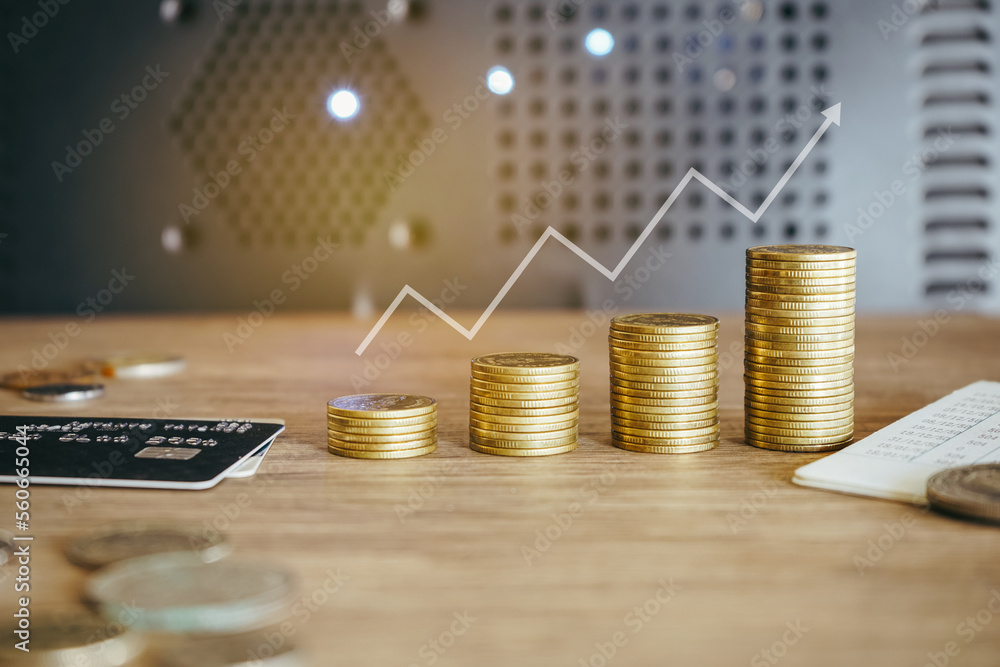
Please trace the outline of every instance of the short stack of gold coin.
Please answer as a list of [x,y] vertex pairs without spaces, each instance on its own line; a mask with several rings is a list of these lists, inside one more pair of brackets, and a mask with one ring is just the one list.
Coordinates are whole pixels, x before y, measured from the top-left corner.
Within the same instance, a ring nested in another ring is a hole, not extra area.
[[639,452],[672,454],[706,451],[717,446],[720,436],[718,413],[718,356],[717,345],[718,319],[707,315],[671,313],[649,313],[614,317],[610,326],[609,341],[611,396],[612,442],[618,448]]
[[856,250],[847,247],[815,245],[782,245],[750,248],[746,251],[745,382],[745,435],[747,444],[768,449],[799,452],[835,450],[846,446],[853,438],[854,396],[853,381]]
[[470,448],[476,452],[508,456],[543,456],[568,452],[577,448],[579,407],[579,360],[572,356],[548,353],[512,352],[485,355],[474,358],[471,363],[470,427]]
[[409,458],[431,453],[437,449],[437,407],[434,399],[422,396],[399,394],[361,394],[341,397],[328,402],[328,449],[330,453],[346,457],[364,459],[394,459]]

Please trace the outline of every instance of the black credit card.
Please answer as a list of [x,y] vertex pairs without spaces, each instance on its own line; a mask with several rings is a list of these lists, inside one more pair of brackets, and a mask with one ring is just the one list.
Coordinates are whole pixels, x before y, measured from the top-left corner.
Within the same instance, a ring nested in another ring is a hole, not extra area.
[[257,470],[247,462],[255,453],[264,452],[284,428],[284,421],[265,419],[145,419],[16,416],[0,416],[0,483],[15,483],[19,476],[27,476],[32,484],[74,485],[194,490],[210,488],[227,476],[243,476],[248,469]]

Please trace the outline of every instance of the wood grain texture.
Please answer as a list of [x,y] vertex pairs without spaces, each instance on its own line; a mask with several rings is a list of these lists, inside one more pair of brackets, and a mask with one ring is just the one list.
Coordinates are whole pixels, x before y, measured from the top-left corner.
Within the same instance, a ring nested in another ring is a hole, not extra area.
[[[794,469],[823,455],[768,452],[742,444],[741,315],[723,316],[720,337],[722,444],[711,452],[673,457],[624,452],[610,446],[606,325],[581,343],[581,445],[573,454],[522,460],[475,454],[467,448],[469,359],[476,354],[509,350],[553,350],[588,322],[584,313],[538,311],[497,313],[473,342],[442,325],[395,316],[361,360],[352,353],[371,324],[336,315],[275,314],[230,353],[222,334],[236,332],[237,316],[100,317],[69,342],[57,363],[125,349],[174,351],[188,357],[188,370],[176,376],[148,381],[109,381],[105,399],[64,407],[30,403],[9,392],[0,393],[2,413],[145,417],[166,406],[175,417],[282,417],[289,424],[254,480],[227,480],[211,491],[187,492],[34,487],[34,603],[39,608],[77,599],[86,574],[67,563],[61,552],[70,537],[110,521],[142,518],[226,528],[239,556],[282,563],[298,572],[303,595],[311,595],[337,568],[350,579],[323,604],[293,620],[294,636],[315,665],[457,665],[602,665],[599,646],[622,638],[609,665],[772,664],[758,652],[791,637],[786,623],[808,628],[793,645],[777,646],[781,665],[922,665],[952,641],[961,651],[951,665],[994,665],[1000,652],[1000,616],[968,635],[958,626],[985,608],[1000,585],[1000,530],[930,515],[908,506],[797,487],[789,483]],[[888,360],[918,328],[917,318],[861,318],[857,324],[857,436],[863,436],[972,381],[1000,378],[1000,322],[968,316],[953,319],[895,371]],[[325,402],[356,390],[350,377],[386,360],[402,334],[404,346],[364,390],[426,393],[439,401],[440,447],[434,455],[405,461],[360,461],[332,457],[325,450]],[[10,369],[27,362],[66,321],[8,319],[0,323],[0,365]],[[465,611],[477,620],[441,654],[429,646]],[[13,487],[0,487],[0,528],[13,524]],[[856,561],[881,540],[888,548],[860,574]],[[674,582],[677,594],[665,604],[654,600],[663,582]],[[0,596],[4,609],[14,604],[9,568]],[[889,532],[906,514],[914,520],[897,538]],[[524,548],[539,548],[530,563]]]

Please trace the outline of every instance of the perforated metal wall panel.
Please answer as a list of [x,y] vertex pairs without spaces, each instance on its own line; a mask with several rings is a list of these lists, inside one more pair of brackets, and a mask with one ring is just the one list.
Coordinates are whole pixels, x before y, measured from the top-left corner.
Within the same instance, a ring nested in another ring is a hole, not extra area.
[[[0,307],[6,311],[73,310],[124,265],[138,275],[109,309],[254,308],[254,302],[281,288],[290,307],[337,307],[377,313],[407,284],[450,308],[487,306],[549,225],[606,267],[615,268],[692,167],[750,209],[756,211],[826,119],[822,111],[841,102],[842,125],[829,127],[755,224],[699,182],[686,185],[614,283],[551,239],[526,268],[502,305],[600,307],[608,298],[628,308],[737,309],[743,298],[743,250],[750,245],[792,242],[842,243],[858,247],[860,310],[1000,309],[997,287],[996,111],[998,11],[986,1],[674,0],[446,1],[190,0],[175,18],[170,4],[150,0],[96,8],[66,4],[25,42],[0,54],[0,74],[16,93],[1,103],[0,204],[8,237],[0,240]],[[157,66],[169,74],[122,118],[113,104]],[[53,171],[104,119],[115,125],[68,174]],[[328,112],[328,96],[341,88],[357,94],[358,115],[342,122]],[[0,13],[5,28],[17,35],[38,7],[17,1]],[[508,95],[491,93],[486,76],[496,66],[510,71],[514,86]],[[321,260],[313,252],[328,245],[338,249]]]

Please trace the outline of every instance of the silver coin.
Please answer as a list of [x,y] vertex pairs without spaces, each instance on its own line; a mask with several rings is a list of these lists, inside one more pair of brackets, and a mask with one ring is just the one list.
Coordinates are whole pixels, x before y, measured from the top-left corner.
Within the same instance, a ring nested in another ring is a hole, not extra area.
[[8,531],[0,529],[0,567],[11,561],[14,551],[14,543],[13,534]]
[[82,567],[95,569],[131,558],[167,553],[192,552],[205,562],[213,562],[226,556],[233,550],[224,536],[217,532],[207,536],[195,529],[159,524],[137,522],[110,526],[74,540],[67,549],[66,555],[74,563]]
[[59,383],[36,386],[24,389],[20,394],[26,399],[45,402],[67,402],[88,400],[101,397],[106,392],[103,384],[85,384]]
[[138,634],[125,630],[122,626],[107,622],[90,612],[75,609],[58,612],[32,613],[30,632],[30,653],[15,648],[14,628],[2,630],[5,639],[0,645],[0,664],[27,667],[44,667],[78,665],[86,665],[90,667],[119,667],[131,663],[145,650],[145,641]]
[[131,559],[110,565],[91,576],[86,585],[86,596],[106,618],[143,631],[179,633],[236,633],[266,626],[286,616],[295,588],[294,576],[288,571],[260,564],[229,559],[208,563],[191,554],[163,554]]
[[101,360],[103,374],[108,377],[119,378],[150,378],[171,375],[182,371],[185,367],[186,363],[183,357],[162,353],[152,353],[148,354],[135,354],[111,356]]
[[[188,636],[174,644],[165,646],[158,651],[157,667],[304,667],[304,662],[290,637],[286,637],[277,626],[251,632],[232,635],[199,638]],[[281,638],[281,643],[276,647],[275,637]]]

